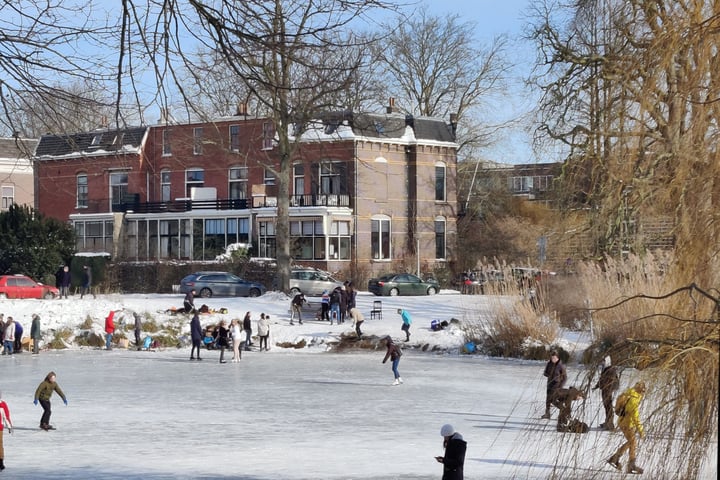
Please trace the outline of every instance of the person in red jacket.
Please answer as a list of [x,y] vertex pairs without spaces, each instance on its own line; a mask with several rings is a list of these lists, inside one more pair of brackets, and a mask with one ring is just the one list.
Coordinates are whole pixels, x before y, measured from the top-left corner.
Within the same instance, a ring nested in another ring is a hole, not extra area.
[[120,311],[111,310],[105,320],[106,345],[106,350],[111,350],[111,345],[113,334],[115,329],[114,322],[114,317],[115,313]]
[[11,421],[9,409],[5,401],[2,400],[2,396],[0,391],[0,471],[5,470],[4,459],[3,432],[5,425],[7,425],[8,432],[12,435],[13,428],[12,421]]

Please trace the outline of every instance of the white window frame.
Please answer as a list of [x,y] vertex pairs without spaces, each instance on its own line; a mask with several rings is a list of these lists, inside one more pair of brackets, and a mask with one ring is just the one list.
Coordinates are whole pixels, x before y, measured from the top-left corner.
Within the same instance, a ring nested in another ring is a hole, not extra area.
[[[371,256],[373,261],[392,261],[392,219],[386,215],[374,215],[371,219]],[[387,252],[384,252],[383,245],[387,245]],[[378,236],[377,241],[375,238],[376,234]],[[386,225],[386,229],[382,228]],[[375,228],[376,224],[378,228]]]
[[[447,165],[443,162],[436,162],[435,165],[435,202],[447,202]],[[441,179],[439,177],[438,172],[441,168],[442,172],[442,179]],[[439,181],[442,180],[442,186],[439,188]]]
[[230,151],[235,152],[240,152],[240,125],[238,124],[233,125],[229,125],[229,147]]
[[[88,208],[88,175],[85,173],[81,173],[76,175],[76,208]],[[83,185],[79,179],[84,178],[84,183]]]
[[[190,199],[191,195],[191,188],[199,188],[203,187],[205,182],[204,177],[205,170],[201,168],[190,168],[185,170],[185,186],[186,198]],[[201,180],[189,179],[191,174],[200,172],[202,178]]]
[[193,155],[203,155],[203,139],[204,131],[203,127],[193,127]]
[[170,141],[170,128],[164,128],[162,132],[162,156],[172,156],[172,151]]
[[[229,167],[228,174],[228,198],[233,199],[247,199],[248,171],[248,167],[240,166]],[[237,190],[241,195],[238,196],[234,195],[233,186],[239,185]]]
[[[435,218],[433,226],[434,226],[435,252],[435,260],[445,260],[447,257],[447,222],[445,217],[439,216]],[[442,237],[442,252],[438,253],[438,241],[440,240],[439,235],[443,236]],[[442,223],[442,232],[438,232],[438,225]]]
[[160,173],[160,182],[161,198],[161,202],[168,202],[172,200],[171,193],[171,172],[167,169],[163,169]]
[[15,203],[14,196],[15,189],[14,185],[2,185],[1,190],[1,195],[2,195],[0,207],[3,211],[8,209]]

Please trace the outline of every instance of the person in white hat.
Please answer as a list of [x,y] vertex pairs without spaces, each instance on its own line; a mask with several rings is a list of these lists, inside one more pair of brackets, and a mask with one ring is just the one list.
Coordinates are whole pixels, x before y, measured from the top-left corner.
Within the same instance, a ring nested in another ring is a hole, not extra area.
[[593,388],[594,390],[599,388],[601,391],[602,399],[605,412],[605,421],[600,426],[602,429],[611,431],[615,429],[614,423],[613,396],[614,392],[618,390],[619,386],[619,379],[616,368],[612,364],[610,356],[606,356],[602,365],[602,370],[598,381]]
[[456,432],[453,426],[449,424],[446,424],[441,427],[440,433],[444,438],[443,445],[445,449],[445,456],[435,456],[436,461],[443,464],[443,473],[442,480],[463,480],[464,476],[464,462],[467,445],[460,433]]

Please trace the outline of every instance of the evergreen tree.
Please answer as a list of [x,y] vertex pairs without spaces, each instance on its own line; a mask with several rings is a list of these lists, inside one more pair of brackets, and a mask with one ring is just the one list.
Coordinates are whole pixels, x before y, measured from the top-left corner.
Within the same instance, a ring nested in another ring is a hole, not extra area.
[[49,275],[54,274],[60,264],[67,264],[75,252],[75,234],[71,227],[53,218],[46,218],[29,207],[25,206],[12,205],[9,210],[0,213],[0,274],[25,274],[41,282]]

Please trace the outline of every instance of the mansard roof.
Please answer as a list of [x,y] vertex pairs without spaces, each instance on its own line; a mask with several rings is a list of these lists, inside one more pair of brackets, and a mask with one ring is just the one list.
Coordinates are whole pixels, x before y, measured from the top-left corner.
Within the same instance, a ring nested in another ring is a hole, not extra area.
[[148,127],[130,127],[119,129],[98,129],[93,131],[62,135],[52,134],[43,135],[40,140],[35,152],[35,157],[53,157],[125,153],[137,153],[141,146]]
[[14,138],[0,138],[0,159],[29,159],[33,154],[38,143],[38,139]]

